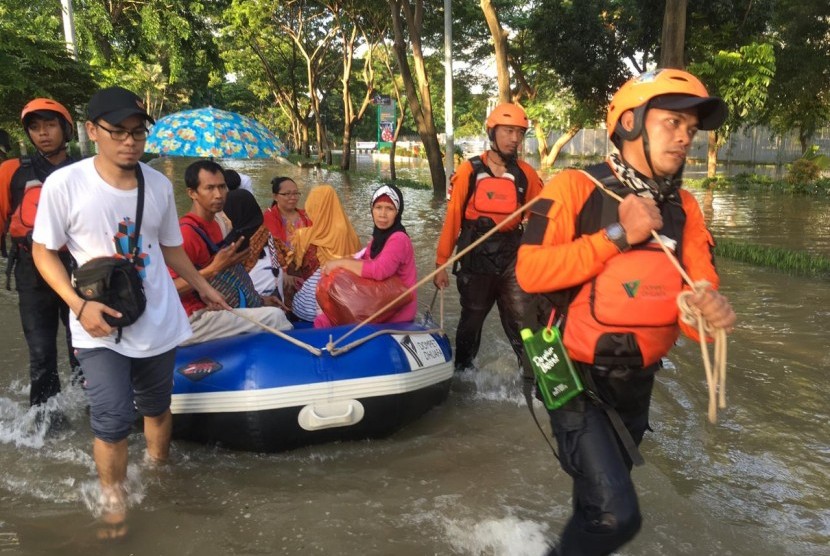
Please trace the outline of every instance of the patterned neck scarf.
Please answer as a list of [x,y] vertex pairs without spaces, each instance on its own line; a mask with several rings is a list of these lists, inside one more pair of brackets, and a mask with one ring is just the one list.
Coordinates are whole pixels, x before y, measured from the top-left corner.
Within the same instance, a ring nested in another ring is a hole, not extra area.
[[608,162],[624,186],[634,191],[637,196],[654,199],[659,203],[677,199],[677,191],[683,181],[677,176],[682,175],[682,171],[672,178],[648,178],[625,163],[618,153],[611,153],[608,158]]

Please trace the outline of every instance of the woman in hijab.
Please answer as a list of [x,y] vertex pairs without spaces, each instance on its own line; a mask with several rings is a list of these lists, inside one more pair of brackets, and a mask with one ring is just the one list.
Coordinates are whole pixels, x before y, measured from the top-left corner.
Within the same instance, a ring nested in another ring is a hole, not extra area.
[[244,189],[238,188],[228,192],[224,210],[225,216],[230,220],[232,227],[225,240],[226,244],[235,241],[240,237],[245,238],[241,248],[250,247],[250,253],[247,259],[242,262],[245,269],[250,275],[258,292],[262,295],[273,295],[276,289],[282,299],[282,292],[278,286],[282,283],[280,274],[281,268],[277,260],[275,247],[269,231],[263,224],[263,217],[261,209],[252,193]]
[[324,184],[313,188],[306,201],[305,208],[314,225],[302,228],[295,231],[292,251],[289,260],[289,273],[301,276],[305,280],[293,299],[291,305],[294,314],[302,320],[313,321],[319,311],[315,296],[316,285],[320,276],[320,266],[330,261],[353,254],[360,248],[360,241],[351,223],[345,213],[336,192],[332,186]]
[[[374,192],[372,197],[371,212],[374,225],[371,240],[358,258],[341,258],[328,261],[323,264],[323,273],[328,273],[335,269],[341,267],[365,278],[381,281],[397,275],[405,287],[410,288],[417,283],[417,273],[413,245],[402,223],[404,204],[403,196],[397,187],[390,185],[383,185]],[[411,301],[398,309],[392,316],[385,320],[389,322],[401,322],[414,320],[417,310],[417,298],[414,294]],[[315,326],[326,326],[330,324],[322,315],[315,322]]]

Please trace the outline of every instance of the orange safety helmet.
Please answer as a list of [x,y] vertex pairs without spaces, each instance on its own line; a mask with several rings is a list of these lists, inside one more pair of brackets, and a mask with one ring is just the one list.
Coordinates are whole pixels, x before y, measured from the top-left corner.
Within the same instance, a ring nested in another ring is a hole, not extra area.
[[[73,127],[73,120],[68,110],[61,104],[51,99],[45,98],[35,98],[25,105],[21,113],[21,121],[28,136],[28,123],[31,118],[38,115],[52,120],[54,113],[60,119],[64,135],[65,142],[70,141],[73,135],[72,131]],[[49,112],[53,114],[40,114],[43,112]]]
[[519,105],[508,103],[501,103],[491,111],[486,120],[486,127],[488,131],[499,125],[514,126],[520,127],[526,130],[529,126],[529,121],[525,112]]
[[[656,103],[654,107],[679,110],[698,107],[699,130],[714,130],[724,122],[728,114],[728,109],[724,101],[717,97],[711,97],[700,80],[688,72],[676,69],[658,69],[635,77],[626,82],[614,95],[609,106],[606,122],[608,137],[613,139],[615,134],[625,140],[632,140],[641,134],[643,116],[647,104],[657,97],[671,96]],[[630,131],[616,128],[623,113],[629,110],[635,110],[636,123],[634,129]]]

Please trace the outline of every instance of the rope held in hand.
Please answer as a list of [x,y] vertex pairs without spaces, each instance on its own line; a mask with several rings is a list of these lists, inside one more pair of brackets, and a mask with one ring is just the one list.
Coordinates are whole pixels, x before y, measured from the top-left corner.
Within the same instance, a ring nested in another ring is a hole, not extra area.
[[[726,409],[725,389],[726,385],[726,367],[727,351],[726,330],[713,327],[702,318],[699,311],[688,303],[688,298],[695,293],[691,291],[685,291],[678,295],[677,302],[683,322],[691,326],[696,326],[700,338],[701,350],[709,394],[708,418],[711,423],[717,423],[717,408]],[[714,338],[714,363],[710,358],[705,339],[707,335]],[[710,284],[705,281],[698,281],[694,287],[695,291],[706,289]]]
[[[693,282],[674,255],[665,244],[657,231],[651,230],[652,235],[672,263],[681,275],[684,281],[691,289],[680,293],[677,298],[677,303],[681,314],[680,318],[684,323],[697,328],[709,394],[708,419],[713,424],[717,422],[717,408],[726,409],[725,389],[726,385],[727,340],[726,329],[714,327],[703,318],[698,309],[691,306],[688,300],[690,296],[706,291],[712,285],[705,281]],[[611,197],[619,202],[624,201],[621,197],[586,172],[593,182]],[[707,335],[714,339],[714,352],[711,358],[706,345]]]

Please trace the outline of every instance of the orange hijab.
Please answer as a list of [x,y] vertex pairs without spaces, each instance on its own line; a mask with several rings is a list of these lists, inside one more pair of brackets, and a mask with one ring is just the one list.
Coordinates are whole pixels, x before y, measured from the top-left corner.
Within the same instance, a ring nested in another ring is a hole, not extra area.
[[321,264],[331,260],[348,256],[358,251],[361,245],[358,237],[343,209],[336,192],[332,186],[324,184],[313,188],[310,192],[305,203],[305,210],[313,222],[312,226],[296,229],[293,241],[293,247],[294,251],[292,261],[296,267],[301,266],[305,254],[310,245],[315,245],[317,249],[317,258]]

